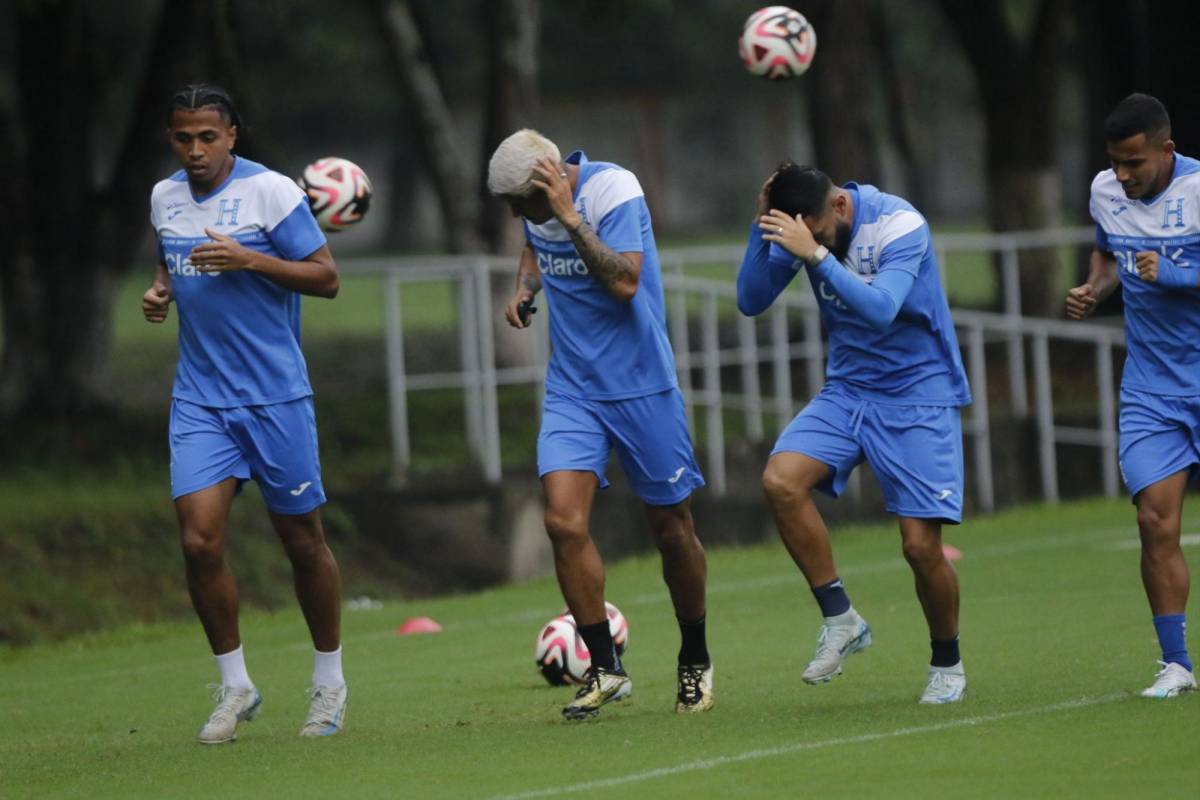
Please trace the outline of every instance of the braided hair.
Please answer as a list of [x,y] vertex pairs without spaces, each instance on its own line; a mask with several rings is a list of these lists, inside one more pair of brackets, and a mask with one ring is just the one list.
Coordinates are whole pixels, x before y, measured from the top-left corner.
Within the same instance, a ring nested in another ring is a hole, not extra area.
[[232,126],[241,127],[241,118],[231,97],[226,90],[213,84],[200,83],[187,85],[172,96],[168,113],[168,124],[170,124],[176,110],[192,111],[208,107],[216,107],[223,118]]

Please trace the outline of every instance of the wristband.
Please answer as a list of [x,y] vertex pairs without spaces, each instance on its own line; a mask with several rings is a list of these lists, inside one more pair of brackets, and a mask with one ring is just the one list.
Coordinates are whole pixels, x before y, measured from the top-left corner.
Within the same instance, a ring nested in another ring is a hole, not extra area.
[[818,245],[812,256],[806,261],[809,265],[814,267],[818,265],[829,255],[829,251],[827,247],[823,245]]

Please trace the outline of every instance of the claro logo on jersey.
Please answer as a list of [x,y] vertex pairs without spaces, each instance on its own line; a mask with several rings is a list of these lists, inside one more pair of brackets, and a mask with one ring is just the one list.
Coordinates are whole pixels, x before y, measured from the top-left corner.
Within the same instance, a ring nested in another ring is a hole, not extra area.
[[205,275],[212,277],[217,277],[223,273],[217,272],[202,272],[192,265],[188,256],[181,252],[168,252],[163,255],[169,275],[188,277],[192,276]]
[[556,276],[588,275],[589,271],[583,260],[577,256],[573,257],[559,257],[543,252],[537,252],[537,262],[539,270],[542,274]]

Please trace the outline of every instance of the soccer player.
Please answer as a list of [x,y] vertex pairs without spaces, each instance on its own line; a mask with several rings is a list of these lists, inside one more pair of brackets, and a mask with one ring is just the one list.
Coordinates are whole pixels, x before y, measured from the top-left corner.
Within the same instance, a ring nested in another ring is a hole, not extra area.
[[237,588],[224,556],[228,512],[244,480],[256,480],[293,569],[296,592],[316,649],[308,715],[301,736],[329,736],[341,730],[348,692],[340,663],[340,571],[325,541],[319,509],[324,502],[312,394],[300,342],[300,295],[333,298],[340,283],[335,262],[303,193],[291,179],[233,153],[240,118],[227,92],[212,85],[192,85],[175,94],[170,102],[168,139],[183,168],[153,188],[150,217],[158,238],[160,256],[153,284],[142,297],[143,314],[150,323],[163,323],[173,300],[179,309],[179,358],[173,390],[169,429],[172,495],[177,509],[189,592],[213,652],[221,677],[214,711],[199,733],[200,742],[212,744],[234,740],[238,722],[255,717],[263,699],[248,675],[239,634]]
[[488,189],[508,202],[514,215],[524,219],[526,244],[520,256],[515,294],[505,310],[507,321],[519,330],[529,325],[534,296],[545,287],[553,352],[548,367],[542,425],[538,442],[538,468],[546,495],[545,526],[552,544],[559,585],[593,659],[588,680],[562,714],[570,720],[595,716],[604,704],[628,697],[633,687],[614,648],[606,616],[603,563],[589,532],[589,517],[597,487],[606,487],[605,468],[613,448],[633,489],[644,502],[681,632],[676,711],[686,714],[711,708],[713,671],[705,636],[706,557],[694,529],[689,496],[705,483],[696,464],[666,328],[661,276],[649,212],[636,176],[615,164],[589,161],[580,150],[562,160],[556,144],[528,128],[512,134],[499,145],[489,163]]
[[932,658],[921,703],[948,703],[962,700],[967,686],[958,643],[959,592],[956,573],[942,552],[941,524],[961,522],[963,469],[959,407],[970,404],[970,394],[926,221],[907,201],[867,185],[835,186],[822,171],[785,162],[764,184],[758,198],[758,213],[738,276],[738,306],[745,315],[762,314],[800,270],[808,274],[830,342],[825,386],[780,434],[763,475],[763,485],[784,544],[808,582],[824,617],[815,655],[800,677],[809,684],[825,683],[842,672],[844,659],[871,644],[871,628],[853,607],[835,567],[829,535],[811,495],[815,488],[837,498],[854,468],[866,459],[880,483],[888,511],[898,516],[904,556],[911,567],[931,636]]
[[1141,572],[1162,654],[1157,680],[1140,694],[1152,698],[1171,698],[1197,687],[1186,645],[1185,613],[1189,591],[1189,572],[1180,544],[1181,509],[1188,483],[1200,472],[1200,280],[1200,161],[1176,154],[1167,111],[1155,97],[1134,93],[1120,102],[1106,120],[1104,132],[1112,168],[1098,173],[1091,185],[1090,213],[1098,229],[1087,282],[1070,290],[1066,302],[1069,317],[1082,320],[1120,284],[1123,292],[1127,354],[1121,382],[1119,428],[1119,461],[1122,475],[1135,503],[1141,542]]

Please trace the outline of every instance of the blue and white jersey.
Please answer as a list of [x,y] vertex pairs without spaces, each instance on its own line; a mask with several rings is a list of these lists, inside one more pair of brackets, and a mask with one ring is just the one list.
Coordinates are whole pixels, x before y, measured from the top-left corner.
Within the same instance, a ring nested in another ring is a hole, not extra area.
[[[842,267],[868,285],[884,270],[897,269],[911,273],[915,280],[892,323],[880,331],[847,307],[825,281],[808,271],[828,336],[829,351],[826,375],[830,382],[848,385],[860,394],[883,403],[938,406],[962,406],[970,404],[971,397],[948,304],[939,277],[930,229],[924,217],[902,198],[881,192],[873,186],[848,183],[845,187],[852,195],[854,211],[850,246]],[[778,245],[772,244],[772,258],[795,259]]]
[[629,302],[618,301],[590,273],[564,228],[555,218],[539,226],[525,221],[525,233],[540,270],[550,312],[551,355],[546,378],[546,388],[568,396],[592,400],[615,400],[644,396],[671,389],[677,385],[673,355],[667,334],[661,274],[649,213],[640,184],[632,173],[612,163],[589,161],[581,150],[568,155],[566,162],[580,166],[574,194],[574,207],[607,246],[617,253],[641,252],[642,260],[638,289]]
[[1123,293],[1127,352],[1121,387],[1167,396],[1194,396],[1200,393],[1200,293],[1192,289],[1173,289],[1142,280],[1137,272],[1135,254],[1140,251],[1154,251],[1188,271],[1200,269],[1200,161],[1176,154],[1173,177],[1166,189],[1153,198],[1132,200],[1127,198],[1112,169],[1101,171],[1091,185],[1090,213],[1097,226],[1097,249],[1115,255]]
[[285,402],[312,394],[300,345],[300,294],[251,272],[200,273],[188,258],[194,246],[211,241],[204,228],[231,236],[246,247],[286,260],[302,260],[325,244],[325,237],[311,212],[306,197],[293,180],[239,156],[226,180],[206,196],[194,195],[182,169],[154,186],[151,198],[151,222],[158,237],[161,257],[171,278],[172,289],[179,316],[179,355],[173,397],[204,406],[224,408]]

